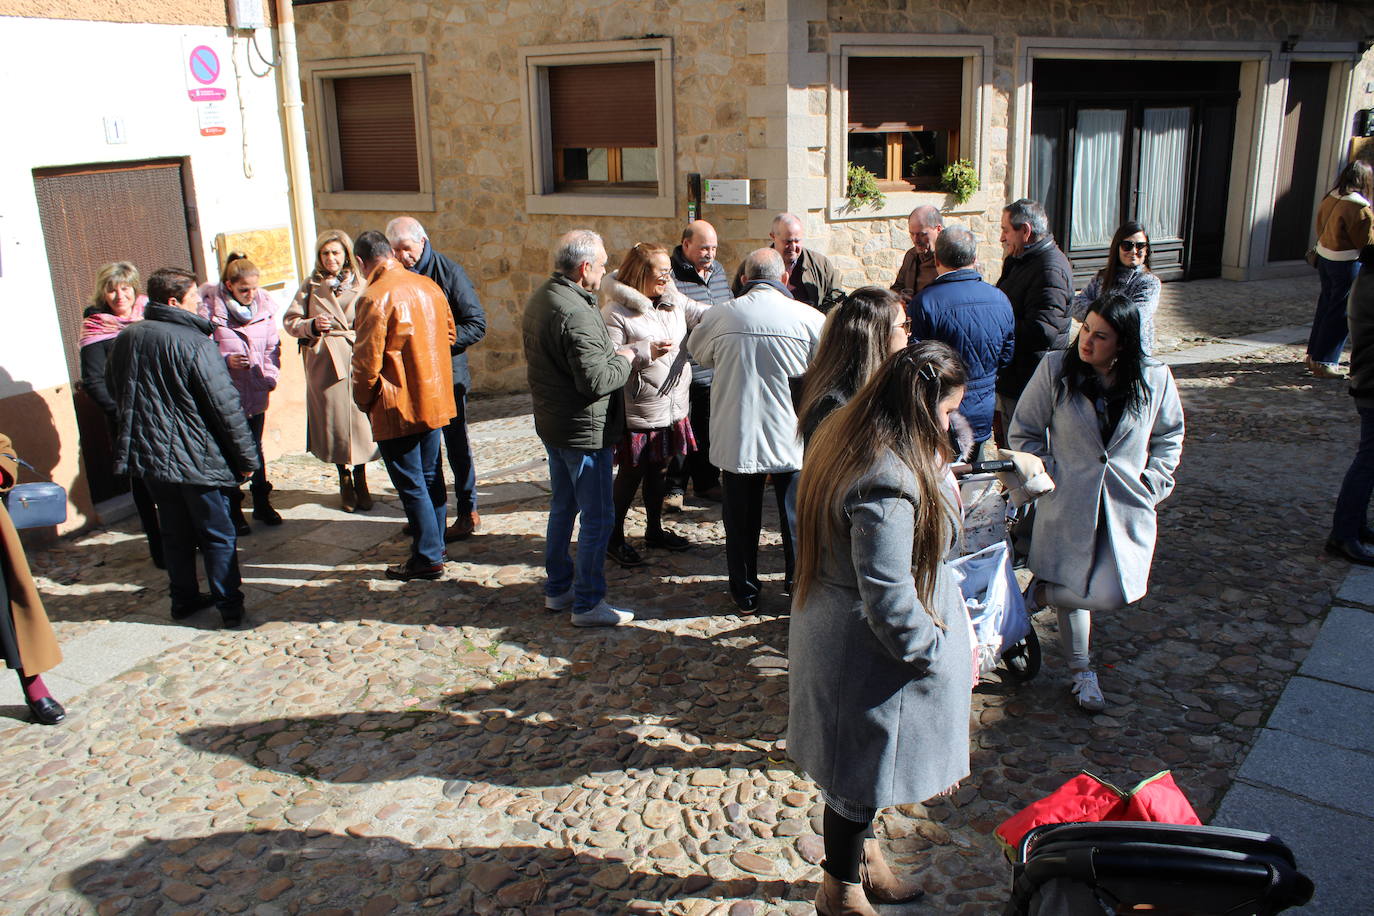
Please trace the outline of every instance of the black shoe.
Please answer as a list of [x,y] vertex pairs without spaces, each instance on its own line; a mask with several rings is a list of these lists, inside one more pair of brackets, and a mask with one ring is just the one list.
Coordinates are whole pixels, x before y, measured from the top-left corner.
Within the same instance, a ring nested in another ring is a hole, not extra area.
[[234,629],[240,626],[244,620],[244,609],[242,604],[228,609],[221,608],[220,610],[223,628],[230,629]]
[[1358,537],[1361,542],[1374,544],[1374,528],[1371,528],[1367,525],[1362,525]]
[[240,537],[250,535],[252,531],[251,527],[243,514],[241,506],[234,506],[231,510],[231,519],[236,531],[236,535]]
[[739,611],[744,614],[754,614],[758,612],[760,605],[760,599],[758,595],[754,595],[743,598],[735,597],[734,602]]
[[422,564],[414,564],[410,561],[400,564],[386,568],[387,577],[403,581],[409,581],[414,579],[437,580],[441,578],[445,568],[443,562],[434,565]]
[[1374,566],[1374,550],[1357,540],[1337,540],[1333,538],[1328,538],[1325,545],[1325,554],[1345,559],[1352,563],[1368,566]]
[[646,561],[627,543],[623,542],[617,545],[608,546],[607,553],[608,558],[623,567],[632,567],[642,565]]
[[35,722],[44,725],[55,725],[66,719],[66,712],[62,705],[52,697],[45,697],[35,701],[26,698],[26,703]]
[[653,534],[646,534],[644,540],[646,546],[677,552],[685,551],[691,548],[692,544],[687,538],[670,531],[663,531]]
[[191,616],[204,609],[213,606],[215,600],[211,595],[202,593],[190,602],[179,605],[174,602],[170,613],[173,620],[181,620]]
[[283,524],[283,518],[270,504],[269,500],[265,499],[255,499],[252,514],[253,519],[270,526],[277,526]]

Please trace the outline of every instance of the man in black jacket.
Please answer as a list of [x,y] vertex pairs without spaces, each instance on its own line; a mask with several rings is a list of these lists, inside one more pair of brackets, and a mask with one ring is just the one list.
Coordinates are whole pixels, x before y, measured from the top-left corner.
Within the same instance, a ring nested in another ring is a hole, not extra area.
[[[259,467],[257,449],[224,360],[211,337],[212,323],[196,314],[200,302],[195,277],[187,271],[164,268],[149,277],[144,319],[121,331],[107,362],[106,383],[119,412],[115,441],[116,473],[142,477],[157,506],[164,542],[164,556],[170,584],[171,616],[178,620],[214,603],[226,627],[239,626],[244,614],[234,526],[224,488],[236,487]],[[203,556],[209,595],[200,594],[195,564],[196,547]]]
[[1018,399],[1045,353],[1068,346],[1070,323],[1068,307],[1073,295],[1072,271],[1069,262],[1049,232],[1047,218],[1041,203],[1021,198],[1003,208],[1001,239],[1004,254],[1002,273],[996,285],[1010,300],[1016,321],[1015,352],[1011,365],[999,372],[997,381],[998,409],[1004,424],[1009,426]]
[[444,430],[443,436],[450,466],[455,478],[455,520],[444,533],[447,542],[465,539],[480,528],[480,517],[477,511],[475,471],[466,423],[466,395],[471,386],[466,349],[484,339],[486,331],[486,317],[474,288],[463,268],[453,260],[434,250],[421,223],[410,217],[397,217],[386,226],[386,235],[396,256],[407,268],[434,281],[447,297],[457,331],[456,340],[451,346],[454,393],[457,414]]
[[[690,360],[690,420],[698,449],[686,456],[675,457],[670,464],[667,477],[668,487],[664,502],[664,511],[681,512],[689,480],[698,498],[718,502],[722,495],[719,470],[709,462],[710,387],[714,372]],[[714,306],[731,302],[734,298],[724,268],[716,258],[718,239],[713,226],[704,219],[688,223],[679,246],[670,255],[674,282],[678,291],[697,302]]]

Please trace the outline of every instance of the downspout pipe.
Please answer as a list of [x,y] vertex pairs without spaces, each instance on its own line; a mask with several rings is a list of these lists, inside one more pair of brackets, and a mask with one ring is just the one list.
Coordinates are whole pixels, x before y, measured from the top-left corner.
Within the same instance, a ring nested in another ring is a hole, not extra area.
[[293,241],[296,256],[298,277],[303,281],[314,268],[316,231],[313,207],[313,195],[310,175],[294,24],[294,17],[291,0],[274,0],[277,31],[279,65],[277,69],[285,143]]

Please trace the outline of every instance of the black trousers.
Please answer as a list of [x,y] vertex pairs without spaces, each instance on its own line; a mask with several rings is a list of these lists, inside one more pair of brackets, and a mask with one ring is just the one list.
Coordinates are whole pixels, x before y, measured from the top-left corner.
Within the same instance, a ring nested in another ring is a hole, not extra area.
[[685,493],[690,481],[693,492],[699,494],[720,485],[720,471],[710,463],[710,386],[693,384],[689,387],[689,417],[697,447],[695,451],[685,456],[677,456],[670,462],[667,473],[667,491]]
[[767,481],[771,477],[781,528],[785,560],[785,579],[789,593],[794,573],[794,557],[791,531],[787,521],[786,494],[796,472],[785,472],[769,474],[738,474],[721,470],[723,497],[723,517],[726,539],[726,552],[730,592],[737,605],[742,607],[755,605],[761,590],[757,567],[758,546],[762,523],[763,496]]

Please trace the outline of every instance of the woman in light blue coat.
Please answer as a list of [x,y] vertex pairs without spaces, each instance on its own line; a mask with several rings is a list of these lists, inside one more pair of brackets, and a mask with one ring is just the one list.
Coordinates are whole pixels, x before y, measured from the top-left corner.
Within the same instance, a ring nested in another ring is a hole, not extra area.
[[870,829],[879,808],[923,801],[952,788],[969,773],[969,726],[972,662],[969,625],[962,597],[943,562],[959,528],[950,465],[949,419],[964,396],[966,378],[962,363],[946,344],[926,340],[890,356],[851,401],[822,421],[811,439],[799,486],[797,516],[799,553],[790,630],[790,705],[788,753],[822,789],[825,874],[815,902],[818,914],[875,914],[870,902],[895,904],[921,895],[920,887],[894,878]]
[[1088,655],[1091,613],[1117,611],[1145,595],[1156,541],[1156,505],[1171,493],[1184,438],[1184,415],[1169,367],[1143,354],[1141,343],[1141,312],[1125,295],[1109,294],[1090,305],[1074,347],[1046,355],[1020,399],[1008,434],[1011,448],[1039,455],[1057,488],[1038,501],[1028,564],[1035,576],[1030,592],[1032,606],[1055,606],[1076,702],[1087,711],[1101,711],[1106,704]]

